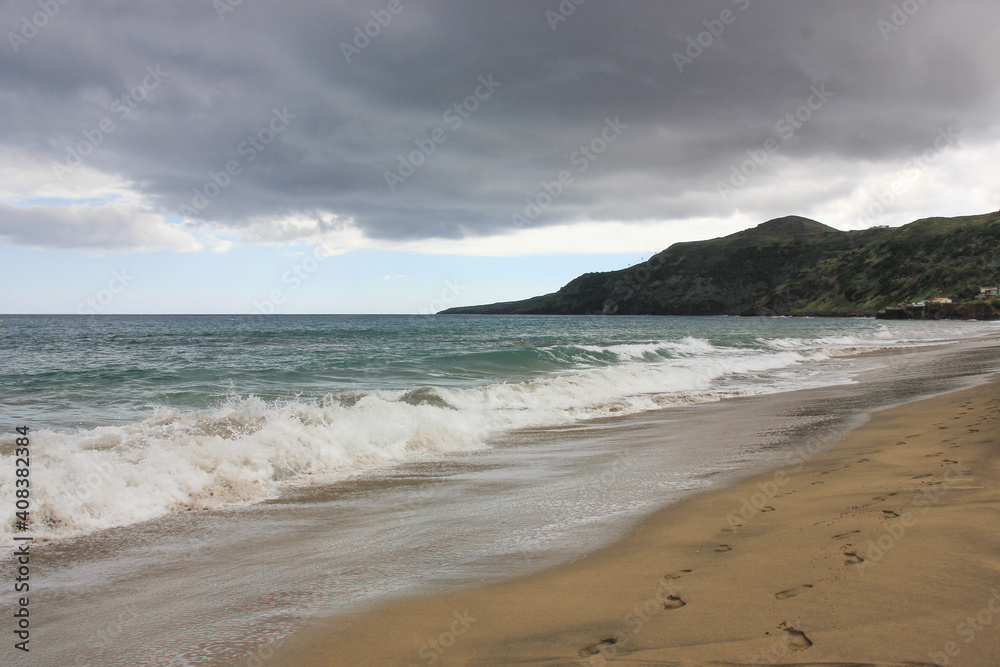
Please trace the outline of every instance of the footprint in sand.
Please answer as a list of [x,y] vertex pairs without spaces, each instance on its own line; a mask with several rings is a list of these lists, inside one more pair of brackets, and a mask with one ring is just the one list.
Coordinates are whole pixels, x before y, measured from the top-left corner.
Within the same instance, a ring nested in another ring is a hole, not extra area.
[[836,540],[843,539],[852,535],[857,534],[861,532],[860,530],[853,530],[840,534],[836,535],[831,538]]
[[929,474],[925,474],[911,477],[911,479],[922,479],[930,477],[934,476],[933,475],[933,473],[927,473]]
[[666,597],[663,606],[664,610],[674,610],[686,606],[686,604],[679,596],[670,595]]
[[958,461],[948,459],[943,459],[944,464],[945,463],[958,465]]
[[759,511],[762,513],[771,512],[776,511],[774,507],[770,506],[765,506]]
[[582,658],[586,658],[600,653],[603,648],[615,645],[619,641],[615,638],[609,638],[600,641],[590,646],[585,647],[578,652],[578,656]]
[[870,461],[870,459],[864,458],[858,460],[858,463],[865,463]]
[[849,565],[862,563],[865,559],[852,550],[848,552],[844,552],[845,564]]
[[720,553],[728,552],[732,550],[732,547],[727,544],[721,544],[713,551]]
[[813,646],[813,642],[802,631],[783,623],[780,628],[784,630],[786,636],[785,639],[787,645],[792,649],[796,651],[800,651],[805,650]]
[[894,511],[890,510],[882,510],[882,513],[888,517],[893,518],[899,517],[900,515]]
[[775,598],[779,600],[786,600],[797,596],[813,588],[813,585],[802,585],[790,589],[775,593]]
[[675,580],[680,578],[686,574],[692,573],[692,569],[684,569],[676,572],[664,575],[664,579],[669,580]]

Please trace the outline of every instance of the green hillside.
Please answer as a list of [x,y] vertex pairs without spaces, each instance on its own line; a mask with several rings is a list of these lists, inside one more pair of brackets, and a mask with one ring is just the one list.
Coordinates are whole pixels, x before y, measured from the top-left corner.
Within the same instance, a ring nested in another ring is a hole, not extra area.
[[729,236],[710,240],[675,244],[642,263],[619,271],[584,274],[553,293],[520,301],[447,309],[446,314],[791,315],[869,315],[882,307],[943,296],[959,300],[978,296],[980,286],[996,285],[1000,276],[1000,212],[976,216],[923,219],[901,227],[843,232],[809,219],[793,216],[773,220]]

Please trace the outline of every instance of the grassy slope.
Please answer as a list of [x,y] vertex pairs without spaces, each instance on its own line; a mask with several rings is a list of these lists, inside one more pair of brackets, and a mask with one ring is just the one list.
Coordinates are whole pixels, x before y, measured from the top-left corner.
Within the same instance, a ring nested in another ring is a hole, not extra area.
[[870,313],[887,305],[940,296],[966,299],[978,294],[980,285],[995,284],[1000,277],[1000,213],[977,216],[924,219],[899,228],[842,232],[808,219],[796,217],[781,218],[723,238],[674,245],[643,263],[620,271],[584,274],[555,293],[517,302],[451,309],[446,313],[537,314],[651,314],[682,315],[795,314],[844,315]]

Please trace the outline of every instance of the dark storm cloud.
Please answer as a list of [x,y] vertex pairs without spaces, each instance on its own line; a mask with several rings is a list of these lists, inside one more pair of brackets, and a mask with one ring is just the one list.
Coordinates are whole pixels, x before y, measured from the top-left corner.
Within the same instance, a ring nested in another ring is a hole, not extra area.
[[[954,123],[968,136],[994,128],[1000,47],[994,37],[1000,7],[984,1],[923,2],[717,0],[713,2],[607,1],[452,2],[425,0],[346,2],[67,2],[27,40],[23,20],[40,6],[13,2],[0,11],[8,38],[0,52],[2,145],[62,165],[71,173],[76,161],[68,147],[95,144],[78,162],[122,178],[165,213],[183,212],[194,226],[222,223],[236,229],[289,215],[350,217],[368,236],[378,238],[463,237],[512,229],[511,217],[567,169],[574,178],[531,225],[587,219],[647,220],[729,215],[730,207],[718,196],[717,184],[751,150],[763,146],[784,116],[807,103],[817,86],[831,93],[818,112],[780,144],[785,159],[891,161],[924,149],[938,128]],[[624,128],[594,160],[574,152],[600,137],[609,122]],[[399,156],[431,149],[418,166],[400,163]]]

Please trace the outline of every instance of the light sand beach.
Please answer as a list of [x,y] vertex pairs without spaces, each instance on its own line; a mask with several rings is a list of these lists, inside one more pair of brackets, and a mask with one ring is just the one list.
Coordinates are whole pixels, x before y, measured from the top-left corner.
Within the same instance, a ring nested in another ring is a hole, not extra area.
[[1000,385],[993,383],[879,411],[835,448],[812,458],[803,450],[801,464],[690,497],[647,518],[623,540],[567,564],[515,580],[471,590],[395,602],[358,615],[323,621],[289,638],[270,665],[757,665],[761,664],[870,665],[1000,665]]

